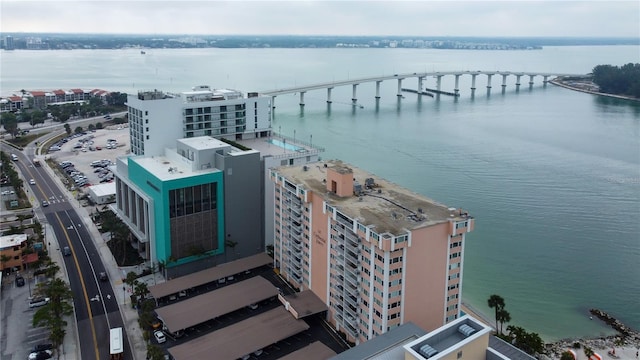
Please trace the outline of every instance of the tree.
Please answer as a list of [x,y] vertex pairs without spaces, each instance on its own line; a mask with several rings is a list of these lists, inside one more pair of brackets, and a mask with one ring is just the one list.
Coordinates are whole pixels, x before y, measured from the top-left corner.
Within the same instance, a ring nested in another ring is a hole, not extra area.
[[80,126],[79,126],[75,128],[74,132],[77,134],[81,133],[83,132],[83,128]]
[[16,115],[10,112],[5,112],[7,113],[3,113],[1,119],[4,129],[10,134],[11,134],[14,138],[17,133],[18,127],[18,123]]
[[103,126],[102,122],[97,122],[95,126],[97,130],[98,129],[102,129],[103,127]]
[[164,352],[161,348],[156,345],[152,344],[148,344],[147,347],[147,356],[146,358],[150,360],[163,360],[164,358]]
[[50,299],[49,303],[37,310],[33,317],[33,326],[44,326],[49,332],[49,339],[52,343],[55,350],[57,351],[62,343],[66,334],[65,328],[68,323],[63,319],[73,313],[73,308],[70,302],[73,298],[73,294],[67,283],[61,279],[57,278],[49,282],[40,285],[38,291],[44,296]]
[[71,132],[71,128],[69,124],[67,122],[64,126],[65,132],[66,130],[67,135],[70,135],[72,131]]
[[135,284],[138,277],[136,273],[132,271],[128,272],[125,279],[123,279],[123,282],[129,286],[131,290],[132,293],[133,291],[133,287]]
[[568,351],[566,351],[561,354],[560,360],[575,360],[575,359],[572,353]]
[[500,325],[499,329],[499,333],[502,334],[503,332],[503,324],[511,321],[511,317],[509,312],[503,308],[499,310],[498,309],[496,316],[496,320]]
[[35,110],[33,111],[32,111],[30,124],[33,128],[34,127],[39,124],[43,124],[44,123],[47,116],[47,114],[43,111],[39,110]]
[[530,333],[521,327],[510,325],[506,328],[509,333],[508,337],[513,345],[531,355],[538,353],[543,353],[544,349],[544,343],[540,337],[537,333]]
[[12,258],[12,257],[5,254],[1,254],[3,255],[0,255],[0,262],[2,265],[1,271],[5,269],[5,264],[11,260]]
[[585,355],[588,359],[592,359],[590,358],[594,355],[594,351],[590,348],[591,347],[585,346],[583,350]]
[[[499,320],[499,316],[498,314],[500,310],[504,309],[505,305],[505,301],[504,300],[501,296],[495,294],[490,296],[488,300],[488,304],[489,308],[493,308],[495,309],[495,313],[496,329],[498,329]],[[501,334],[500,330],[498,334]]]

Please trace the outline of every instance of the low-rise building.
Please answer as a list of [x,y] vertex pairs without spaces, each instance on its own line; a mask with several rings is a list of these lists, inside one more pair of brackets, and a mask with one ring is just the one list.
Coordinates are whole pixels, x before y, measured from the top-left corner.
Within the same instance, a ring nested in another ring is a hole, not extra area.
[[27,240],[28,236],[25,234],[15,234],[13,235],[0,236],[0,255],[1,259],[0,264],[0,269],[3,271],[15,268],[19,270],[23,270],[23,258],[22,260],[23,251],[27,244]]

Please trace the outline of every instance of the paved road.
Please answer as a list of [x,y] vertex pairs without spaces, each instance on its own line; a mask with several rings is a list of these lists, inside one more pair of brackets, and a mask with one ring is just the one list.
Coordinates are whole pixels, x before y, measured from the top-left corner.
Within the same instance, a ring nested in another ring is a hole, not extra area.
[[[45,167],[34,167],[31,161],[36,148],[30,146],[25,149],[26,155],[12,150],[20,159],[15,164],[26,179],[35,179],[36,185],[25,183],[25,187],[30,187],[30,195],[36,198],[36,204],[41,204],[44,199],[51,204],[45,207],[36,207],[36,213],[40,219],[44,217],[55,233],[60,250],[67,245],[72,249],[72,255],[63,258],[67,271],[71,289],[74,295],[74,303],[81,359],[103,359],[109,356],[109,329],[113,327],[123,327],[123,322],[111,283],[98,281],[98,276],[105,268],[93,242],[89,231],[71,203],[67,201],[67,193],[58,186],[58,182],[52,179]],[[125,350],[130,348],[125,332]],[[127,353],[126,359],[132,359],[131,355]]]

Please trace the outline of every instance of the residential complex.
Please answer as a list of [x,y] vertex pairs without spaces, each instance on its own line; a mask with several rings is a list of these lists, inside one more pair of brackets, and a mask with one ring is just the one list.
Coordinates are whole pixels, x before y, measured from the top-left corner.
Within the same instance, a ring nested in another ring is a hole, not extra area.
[[301,290],[310,289],[329,306],[329,320],[354,343],[361,343],[410,321],[427,330],[432,330],[457,319],[460,313],[465,236],[473,229],[474,219],[460,209],[450,208],[340,161],[327,161],[316,164],[278,167],[270,170],[270,176],[275,186],[275,231],[274,242],[275,266],[292,285]]
[[84,102],[92,98],[99,98],[103,103],[107,103],[107,98],[112,92],[99,89],[95,89],[89,90],[76,88],[74,89],[64,90],[60,89],[49,91],[24,91],[24,93],[16,94],[5,97],[0,97],[0,112],[7,112],[20,110],[26,108],[44,109],[49,105],[58,105],[68,103]]
[[149,155],[160,154],[178,138],[188,138],[202,136],[209,136],[234,140],[269,137],[271,129],[270,97],[261,97],[256,93],[249,93],[246,98],[240,91],[225,89],[212,89],[208,86],[197,86],[191,91],[175,94],[156,90],[150,91],[141,91],[136,94],[127,96],[128,114],[131,138],[131,153],[138,155]]

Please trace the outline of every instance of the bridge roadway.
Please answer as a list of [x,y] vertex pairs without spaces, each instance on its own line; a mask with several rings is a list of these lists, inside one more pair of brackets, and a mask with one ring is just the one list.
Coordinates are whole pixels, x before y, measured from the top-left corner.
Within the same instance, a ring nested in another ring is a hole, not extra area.
[[327,89],[327,103],[332,103],[331,92],[334,87],[352,85],[352,101],[355,106],[357,99],[357,86],[363,83],[375,82],[376,86],[376,99],[380,98],[380,84],[386,80],[397,80],[397,96],[402,97],[402,81],[409,78],[418,78],[418,85],[416,91],[423,91],[422,83],[426,77],[435,77],[437,82],[436,90],[441,92],[441,81],[443,76],[455,76],[455,84],[454,93],[459,94],[459,80],[461,76],[466,75],[471,76],[472,80],[471,90],[474,92],[476,88],[476,77],[484,74],[487,78],[487,86],[488,90],[492,87],[491,82],[493,76],[498,75],[502,76],[502,88],[506,87],[506,80],[508,76],[516,76],[516,89],[521,85],[520,80],[522,76],[529,76],[529,86],[534,85],[534,78],[542,75],[544,83],[548,82],[548,77],[578,77],[587,76],[584,74],[574,74],[547,72],[526,72],[504,71],[473,71],[466,70],[462,71],[422,72],[407,73],[343,80],[300,86],[261,91],[258,94],[272,97],[272,106],[274,106],[275,98],[280,95],[300,93],[300,105],[304,107],[304,95],[307,91]]

